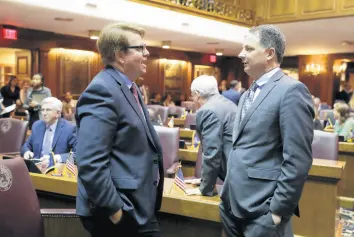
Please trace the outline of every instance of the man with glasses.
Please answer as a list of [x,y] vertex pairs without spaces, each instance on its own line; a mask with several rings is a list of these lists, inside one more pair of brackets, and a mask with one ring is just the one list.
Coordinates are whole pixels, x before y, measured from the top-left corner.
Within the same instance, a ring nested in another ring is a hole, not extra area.
[[136,27],[124,24],[112,24],[103,29],[97,42],[97,47],[106,68],[98,73],[78,100],[76,118],[78,126],[77,163],[79,171],[78,180],[78,194],[76,204],[76,208],[85,229],[94,237],[127,236],[161,236],[155,213],[160,208],[162,197],[164,175],[163,171],[162,152],[159,139],[150,120],[148,112],[135,82],[139,77],[146,73],[146,63],[149,53],[144,43],[144,30]]
[[75,155],[75,147],[76,139],[75,126],[65,120],[60,118],[62,109],[62,102],[54,97],[46,97],[41,104],[41,120],[36,121],[33,125],[31,135],[22,147],[20,155],[26,159],[37,158],[35,159],[43,158],[43,156],[54,154],[54,159],[58,162],[65,163],[68,156],[71,150]]

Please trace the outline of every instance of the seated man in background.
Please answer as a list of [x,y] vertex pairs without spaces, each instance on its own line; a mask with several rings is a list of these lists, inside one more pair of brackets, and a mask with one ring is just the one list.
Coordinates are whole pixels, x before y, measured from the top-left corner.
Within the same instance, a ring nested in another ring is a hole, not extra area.
[[237,90],[239,90],[239,85],[240,85],[237,80],[232,80],[230,83],[230,89],[222,92],[222,95],[233,102],[234,104],[238,105],[239,100],[241,96],[241,93]]
[[202,171],[200,185],[200,194],[208,196],[212,196],[216,194],[215,186],[218,176],[222,181],[225,179],[226,173],[227,156],[232,148],[232,140],[233,126],[235,119],[237,107],[234,103],[227,99],[218,92],[217,80],[212,76],[203,75],[194,79],[191,86],[192,98],[195,103],[199,103],[201,106],[196,115],[196,129],[201,140],[202,150]]
[[52,151],[57,162],[65,163],[70,151],[72,151],[75,155],[76,133],[76,127],[67,121],[61,118],[62,102],[54,97],[49,97],[42,100],[41,107],[42,119],[37,121],[33,125],[31,135],[22,147],[20,155],[26,159],[37,158],[41,158],[45,155],[50,155]]

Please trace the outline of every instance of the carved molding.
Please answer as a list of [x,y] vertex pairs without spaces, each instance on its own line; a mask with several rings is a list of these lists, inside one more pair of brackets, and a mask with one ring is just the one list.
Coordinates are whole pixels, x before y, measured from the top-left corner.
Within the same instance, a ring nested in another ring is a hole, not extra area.
[[129,0],[143,4],[150,5],[162,8],[181,12],[193,15],[200,16],[230,23],[235,24],[250,26],[255,25],[256,11],[252,9],[247,9],[239,6],[240,1],[215,0],[211,1],[207,0]]

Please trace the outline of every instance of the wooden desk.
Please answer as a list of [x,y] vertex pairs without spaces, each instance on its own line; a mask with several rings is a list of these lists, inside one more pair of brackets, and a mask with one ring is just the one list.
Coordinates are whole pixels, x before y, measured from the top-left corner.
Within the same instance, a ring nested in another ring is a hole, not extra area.
[[184,119],[180,118],[175,118],[174,121],[174,126],[177,127],[184,128],[185,122],[185,117]]
[[[338,216],[338,208],[337,193],[338,183],[343,173],[345,162],[314,159],[313,165],[310,171],[309,177],[305,184],[300,204],[301,218],[293,217],[294,231],[297,235],[309,237],[334,237],[336,232]],[[182,231],[185,228],[194,228],[194,231],[205,231],[205,236],[220,236],[220,229],[221,229],[218,205],[220,200],[219,197],[210,197],[188,196],[173,187],[173,180],[165,177],[165,182],[162,207],[160,212],[168,214],[167,219],[162,220],[162,229],[167,228],[166,225],[172,225],[169,218],[176,218],[180,227],[173,226]],[[75,197],[77,189],[77,185],[76,181],[64,178],[47,176],[39,174],[31,174],[32,183],[37,190],[51,193],[55,193]],[[170,236],[178,236],[177,234]]]
[[343,174],[341,181],[339,190],[339,194],[340,196],[352,199],[354,204],[354,143],[340,142],[339,143],[338,156],[338,160],[346,162],[346,168]]
[[195,135],[196,130],[195,132],[195,130],[184,129],[180,129],[180,138],[184,140],[189,140],[191,141]]

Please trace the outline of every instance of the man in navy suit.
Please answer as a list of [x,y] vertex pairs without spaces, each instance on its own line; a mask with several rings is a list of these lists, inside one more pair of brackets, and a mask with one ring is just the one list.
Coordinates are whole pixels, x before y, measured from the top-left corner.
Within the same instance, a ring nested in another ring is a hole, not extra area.
[[98,50],[105,65],[105,69],[98,73],[80,97],[77,105],[76,118],[78,126],[77,156],[78,174],[78,193],[76,203],[76,208],[85,229],[94,237],[127,236],[161,236],[155,213],[161,206],[164,176],[161,146],[157,135],[150,121],[148,112],[138,89],[134,81],[146,72],[146,61],[149,53],[143,40],[144,30],[132,26],[121,24],[113,24],[102,29],[97,45]]
[[62,102],[54,97],[46,97],[41,104],[41,109],[42,119],[37,121],[33,125],[31,135],[22,147],[20,155],[26,159],[35,158],[41,158],[45,155],[50,155],[52,151],[57,162],[65,163],[70,151],[72,151],[75,155],[76,132],[75,125],[72,124],[65,120],[60,118],[62,109]]
[[241,97],[241,93],[239,91],[239,82],[236,80],[232,80],[230,83],[230,89],[222,92],[222,95],[233,102],[234,104],[238,105],[240,97]]

